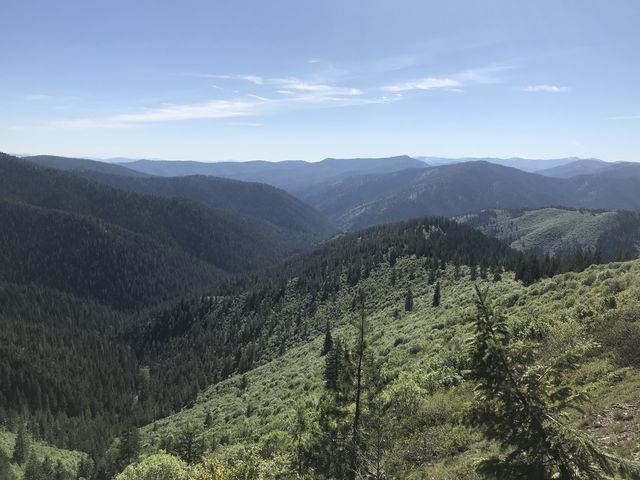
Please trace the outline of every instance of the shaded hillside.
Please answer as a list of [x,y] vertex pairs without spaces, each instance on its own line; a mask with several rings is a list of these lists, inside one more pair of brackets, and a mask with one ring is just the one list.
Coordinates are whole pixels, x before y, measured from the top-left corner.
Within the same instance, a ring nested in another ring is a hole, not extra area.
[[0,198],[22,201],[31,205],[62,210],[95,217],[175,248],[179,248],[188,254],[227,272],[235,273],[264,267],[304,248],[306,244],[268,223],[229,212],[209,208],[202,204],[184,199],[145,195],[115,189],[61,171],[46,169],[7,155],[0,155]]
[[611,164],[597,159],[580,159],[566,164],[557,166],[550,168],[545,168],[537,171],[536,173],[546,176],[558,178],[570,178],[575,176],[592,174],[605,169],[611,166]]
[[393,173],[349,178],[334,182],[327,182],[300,195],[302,199],[324,213],[344,229],[355,229],[374,224],[400,220],[421,215],[458,215],[484,208],[537,208],[557,206],[598,209],[640,209],[640,198],[637,194],[640,188],[640,179],[634,178],[636,172],[635,165],[627,167],[633,173],[617,174],[583,176],[567,179],[551,178],[481,161],[476,161],[417,170],[407,170]]
[[268,222],[285,231],[293,242],[294,238],[301,245],[309,246],[327,238],[336,230],[322,214],[284,191],[265,184],[245,182],[223,178],[200,175],[194,176],[137,178],[109,175],[91,172],[83,172],[82,175],[101,183],[125,190],[146,194],[184,198],[202,203],[212,208],[234,212]]
[[530,159],[517,157],[507,158],[484,157],[450,158],[422,156],[417,158],[424,161],[430,165],[437,166],[447,165],[472,161],[483,161],[532,173],[542,173],[543,170],[548,170],[557,168],[561,168],[565,165],[587,161],[592,161],[589,159],[585,160],[574,157],[561,158],[557,159]]
[[318,162],[292,161],[273,162],[259,161],[237,162],[210,162],[140,160],[122,164],[128,168],[149,174],[166,176],[205,175],[224,177],[239,180],[264,183],[285,189],[290,192],[298,192],[318,183],[332,179],[362,174],[391,172],[409,168],[423,167],[425,163],[407,156],[398,157],[379,158],[337,159],[328,158]]
[[602,261],[606,262],[615,260],[637,258],[640,254],[640,214],[632,212],[608,212],[551,208],[537,210],[486,210],[457,217],[457,220],[479,229],[484,233],[507,242],[511,247],[524,252],[540,255],[560,255],[574,252],[579,249],[586,251],[599,251]]
[[93,299],[116,308],[132,308],[153,304],[208,285],[221,278],[225,272],[186,254],[181,250],[161,244],[141,235],[90,217],[0,200],[0,223],[3,227],[0,232],[0,281],[24,284],[43,285],[80,296]]
[[118,175],[130,177],[147,177],[150,175],[127,168],[123,166],[111,163],[79,158],[64,157],[49,155],[38,155],[34,156],[21,157],[22,159],[44,167],[68,171],[93,172],[114,175]]
[[77,449],[90,452],[103,448],[113,435],[119,434],[123,426],[132,422],[135,415],[134,400],[140,384],[139,366],[129,347],[117,338],[117,332],[121,330],[126,318],[102,305],[45,287],[0,283],[0,372],[0,415],[5,426],[16,426],[20,420],[28,420],[33,435],[61,447]]

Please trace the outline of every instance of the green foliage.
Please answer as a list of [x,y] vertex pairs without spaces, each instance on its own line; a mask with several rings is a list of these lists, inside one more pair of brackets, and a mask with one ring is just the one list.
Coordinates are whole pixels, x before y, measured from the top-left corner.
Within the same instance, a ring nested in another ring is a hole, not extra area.
[[139,463],[130,465],[116,476],[114,480],[187,480],[191,479],[188,466],[181,460],[171,455],[159,453],[148,457],[144,459]]
[[640,321],[636,320],[626,320],[623,312],[605,316],[602,321],[596,327],[595,334],[608,351],[613,352],[617,364],[623,367],[630,367],[640,368]]
[[3,450],[0,449],[0,480],[14,480],[15,476],[11,467],[9,457],[5,454]]
[[636,212],[627,212],[623,211],[611,212],[562,208],[545,208],[536,210],[513,209],[515,210],[498,209],[484,210],[458,217],[459,221],[479,229],[486,234],[504,240],[512,247],[523,252],[543,256],[570,255],[580,250],[584,252],[598,252],[600,261],[606,262],[632,259],[638,256],[636,245],[637,239],[640,234],[640,215]]
[[477,312],[474,322],[474,337],[471,343],[470,376],[477,384],[474,402],[469,415],[469,424],[481,429],[488,439],[498,441],[506,452],[506,458],[494,457],[483,461],[479,468],[488,478],[549,478],[558,473],[561,479],[605,479],[621,470],[635,478],[640,478],[640,467],[616,458],[600,450],[589,437],[574,429],[561,419],[561,413],[568,408],[576,408],[584,399],[584,395],[567,384],[566,370],[575,369],[586,345],[577,344],[549,362],[537,363],[536,358],[540,345],[528,340],[514,341],[504,316],[495,310],[487,296],[487,292],[477,289]]
[[[201,425],[210,412],[212,426],[203,432],[204,438],[211,438],[205,457],[212,454],[224,462],[235,459],[237,448],[254,448],[259,452],[285,456],[290,473],[323,475],[314,457],[326,452],[349,461],[348,441],[341,452],[337,441],[318,446],[321,421],[328,423],[332,437],[349,439],[352,435],[354,389],[340,395],[350,400],[335,404],[323,385],[323,373],[327,358],[318,356],[324,341],[326,320],[331,318],[334,343],[348,346],[353,366],[353,324],[359,313],[351,304],[359,288],[368,298],[367,344],[380,374],[364,375],[365,390],[379,383],[383,389],[371,397],[379,400],[370,404],[365,392],[363,405],[360,463],[372,476],[379,458],[381,475],[390,478],[479,478],[474,466],[489,455],[507,455],[511,450],[483,440],[479,429],[463,423],[466,406],[472,399],[472,386],[465,378],[471,359],[462,339],[472,334],[471,324],[459,321],[473,313],[475,294],[467,266],[447,266],[438,277],[444,295],[439,308],[432,308],[433,287],[426,285],[424,259],[401,255],[396,260],[396,287],[389,288],[390,265],[381,263],[354,287],[341,287],[335,297],[317,302],[317,329],[311,338],[287,349],[283,354],[243,374],[249,379],[246,389],[238,389],[240,374],[207,388],[193,406],[142,429],[148,452],[159,446],[163,437],[175,435],[188,423]],[[481,285],[490,286],[517,342],[537,342],[536,365],[550,365],[567,351],[583,352],[587,364],[579,370],[565,369],[562,381],[577,390],[597,390],[597,404],[587,414],[564,409],[558,417],[570,427],[582,431],[604,410],[618,404],[635,404],[639,378],[636,370],[617,371],[607,360],[611,354],[609,347],[587,351],[579,346],[588,344],[600,319],[619,310],[629,312],[640,303],[640,262],[591,267],[583,273],[561,275],[526,286],[513,280],[513,272],[503,272],[499,282],[477,280]],[[624,432],[638,427],[635,418],[616,421],[600,434],[616,440],[615,453],[631,459],[638,449]],[[402,308],[408,286],[414,293],[414,311],[394,317],[396,307]],[[302,406],[307,424],[297,449],[295,419]],[[298,297],[285,295],[283,300],[294,314],[302,309]],[[616,291],[617,310],[605,309],[602,301]],[[254,405],[251,417],[245,415],[247,404]],[[632,322],[634,315],[625,312],[624,318]],[[325,456],[326,468],[335,469]],[[296,453],[302,452],[300,463]]]

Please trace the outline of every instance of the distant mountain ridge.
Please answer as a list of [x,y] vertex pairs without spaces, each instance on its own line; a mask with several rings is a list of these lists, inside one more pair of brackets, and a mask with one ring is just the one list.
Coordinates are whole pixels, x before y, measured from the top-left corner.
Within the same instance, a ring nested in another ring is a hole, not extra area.
[[419,168],[425,166],[424,162],[405,155],[397,157],[341,159],[328,158],[318,162],[308,162],[300,160],[290,160],[279,162],[256,161],[238,162],[210,162],[147,160],[141,160],[118,164],[127,168],[148,174],[162,176],[206,175],[223,177],[238,180],[264,183],[293,192],[298,192],[318,183],[336,178],[373,173],[386,173],[411,168]]
[[318,185],[301,194],[300,198],[323,212],[344,229],[356,229],[375,224],[401,220],[422,215],[459,215],[485,208],[538,208],[554,206],[613,210],[618,209],[634,210],[640,208],[640,164],[614,164],[603,174],[579,176],[567,179],[549,177],[483,161],[473,161],[463,163],[407,170],[386,174],[351,177]]
[[50,155],[39,155],[35,156],[23,156],[22,159],[47,168],[53,168],[66,171],[87,171],[98,172],[106,174],[127,176],[132,177],[149,177],[150,175],[115,164],[99,161],[89,159],[65,157]]

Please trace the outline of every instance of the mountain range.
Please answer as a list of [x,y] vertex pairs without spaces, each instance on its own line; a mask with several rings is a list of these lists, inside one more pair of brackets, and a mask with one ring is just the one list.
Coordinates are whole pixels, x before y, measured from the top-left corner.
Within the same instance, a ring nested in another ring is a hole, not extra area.
[[[335,230],[320,214],[284,192],[269,186],[202,177],[175,180],[157,179],[157,183],[135,183],[144,180],[135,172],[129,177],[102,173],[103,164],[82,161],[83,168],[69,172],[45,168],[26,160],[2,154],[0,158],[0,195],[4,224],[12,227],[3,229],[1,240],[7,269],[3,271],[3,280],[27,282],[60,287],[79,295],[86,294],[119,307],[153,303],[210,284],[224,276],[263,268],[301,251],[330,236]],[[136,291],[133,279],[143,285]],[[108,165],[109,172],[121,167]],[[128,291],[121,285],[131,285]],[[54,159],[58,167],[62,161]]]
[[324,213],[343,229],[355,229],[374,224],[400,220],[421,215],[457,215],[485,208],[539,208],[558,205],[579,208],[622,209],[640,209],[640,197],[636,194],[640,189],[640,164],[611,164],[608,168],[591,175],[583,175],[570,178],[554,178],[482,161],[474,161],[433,167],[404,170],[392,173],[355,176],[317,185],[300,194],[300,198]]
[[[639,366],[639,260],[640,226],[640,213],[610,209],[638,209],[639,164],[584,161],[550,165],[542,175],[482,160],[430,164],[408,157],[274,164],[226,165],[158,163],[155,173],[87,159],[43,156],[19,158],[0,153],[0,389],[0,475],[10,479],[79,478],[98,480],[141,478],[135,472],[184,472],[175,478],[274,480],[278,478],[350,478],[344,436],[351,439],[357,410],[362,412],[357,428],[362,477],[376,463],[388,478],[476,478],[477,459],[490,453],[507,455],[510,449],[486,436],[485,426],[463,422],[469,405],[492,409],[492,402],[478,404],[478,356],[481,322],[498,322],[497,346],[507,345],[514,372],[541,372],[580,360],[581,368],[550,377],[544,392],[593,392],[593,400],[578,412],[561,409],[565,430],[595,437],[590,452],[602,446],[626,459],[637,457]],[[228,168],[225,175],[247,175],[243,180],[206,174],[213,168]],[[251,175],[277,182],[289,190],[247,180]],[[26,450],[32,436],[32,453],[21,459],[14,451]],[[488,430],[502,417],[491,413]],[[551,401],[541,396],[540,408],[547,410]]]

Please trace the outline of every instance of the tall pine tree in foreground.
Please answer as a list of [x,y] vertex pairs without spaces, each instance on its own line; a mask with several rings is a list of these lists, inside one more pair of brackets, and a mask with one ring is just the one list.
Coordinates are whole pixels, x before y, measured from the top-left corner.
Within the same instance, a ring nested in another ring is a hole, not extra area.
[[560,357],[542,363],[536,356],[540,345],[513,339],[505,318],[492,304],[486,292],[476,287],[477,298],[476,303],[477,312],[474,321],[475,334],[471,342],[470,371],[472,379],[477,382],[474,401],[468,419],[470,424],[481,429],[486,437],[500,444],[507,456],[485,459],[478,470],[488,478],[509,480],[526,479],[595,480],[608,479],[616,475],[631,479],[640,479],[640,466],[610,455],[599,449],[589,437],[575,429],[563,419],[562,412],[569,408],[577,408],[585,396],[566,384],[565,372],[575,368],[586,349],[578,347],[564,351]]

